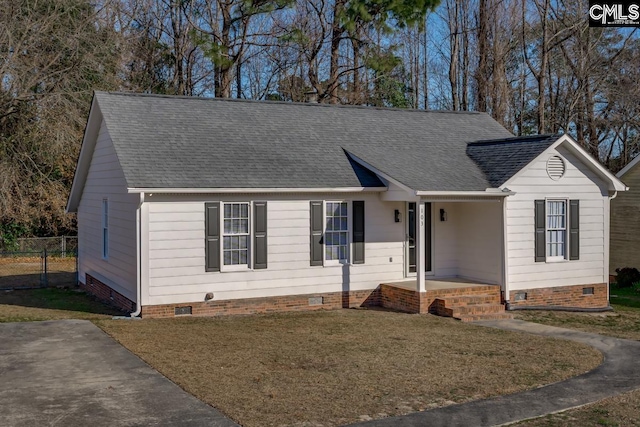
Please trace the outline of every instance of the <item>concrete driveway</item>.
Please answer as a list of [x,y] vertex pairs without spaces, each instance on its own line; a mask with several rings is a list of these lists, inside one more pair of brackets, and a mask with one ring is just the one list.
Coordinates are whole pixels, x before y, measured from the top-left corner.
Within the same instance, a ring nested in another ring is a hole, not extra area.
[[173,426],[236,426],[215,409],[198,400],[151,368],[88,321],[74,320],[0,324],[0,425],[5,426],[148,426],[152,425]]

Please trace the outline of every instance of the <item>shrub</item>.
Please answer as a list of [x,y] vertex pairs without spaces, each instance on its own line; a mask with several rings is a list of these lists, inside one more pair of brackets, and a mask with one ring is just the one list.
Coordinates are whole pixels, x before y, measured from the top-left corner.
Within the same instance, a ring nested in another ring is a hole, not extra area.
[[634,284],[640,282],[640,272],[635,268],[626,267],[616,269],[617,276],[616,279],[617,286],[620,288],[630,288],[634,286]]

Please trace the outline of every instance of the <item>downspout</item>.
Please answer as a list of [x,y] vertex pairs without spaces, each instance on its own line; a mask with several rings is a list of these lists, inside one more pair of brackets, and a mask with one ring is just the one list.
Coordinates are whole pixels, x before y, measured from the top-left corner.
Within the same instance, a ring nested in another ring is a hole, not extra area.
[[610,306],[610,282],[609,278],[610,276],[609,270],[610,266],[610,233],[611,211],[611,201],[617,197],[618,191],[614,191],[613,195],[608,197],[609,203],[607,209],[608,213],[607,218],[606,243],[607,241],[606,255],[607,253],[606,267],[607,267],[605,272],[606,276],[607,290],[607,301]]
[[142,238],[141,232],[142,210],[142,206],[144,202],[145,193],[141,192],[138,206],[136,210],[136,267],[137,271],[136,278],[136,311],[130,314],[130,317],[138,317],[141,313],[142,306],[141,305],[142,270],[141,266],[142,248],[141,242]]

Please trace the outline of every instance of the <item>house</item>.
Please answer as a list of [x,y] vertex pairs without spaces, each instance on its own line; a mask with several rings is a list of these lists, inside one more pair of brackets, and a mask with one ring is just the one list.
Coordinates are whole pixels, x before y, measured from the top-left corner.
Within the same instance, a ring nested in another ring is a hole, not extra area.
[[95,92],[67,209],[77,213],[79,240],[79,284],[104,299],[144,317],[164,317],[187,314],[208,315],[380,305],[409,312],[433,312],[471,321],[481,314],[499,318],[508,309],[555,306],[598,309],[608,308],[609,202],[627,187],[567,136],[514,137],[485,113],[445,112]]
[[610,269],[609,274],[616,275],[615,269],[628,267],[640,269],[640,167],[638,167],[640,156],[637,156],[624,168],[618,172],[617,177],[630,187],[628,191],[617,195],[611,202],[611,225]]

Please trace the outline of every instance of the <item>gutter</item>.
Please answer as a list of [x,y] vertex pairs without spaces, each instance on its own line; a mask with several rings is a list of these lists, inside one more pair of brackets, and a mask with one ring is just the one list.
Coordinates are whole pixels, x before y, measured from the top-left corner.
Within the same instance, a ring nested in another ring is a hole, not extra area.
[[136,279],[136,311],[130,314],[130,318],[135,318],[140,316],[142,307],[141,302],[142,271],[141,264],[142,249],[141,240],[142,240],[141,229],[142,214],[141,210],[145,197],[145,193],[141,192],[138,206],[136,210],[136,272],[137,270]]

